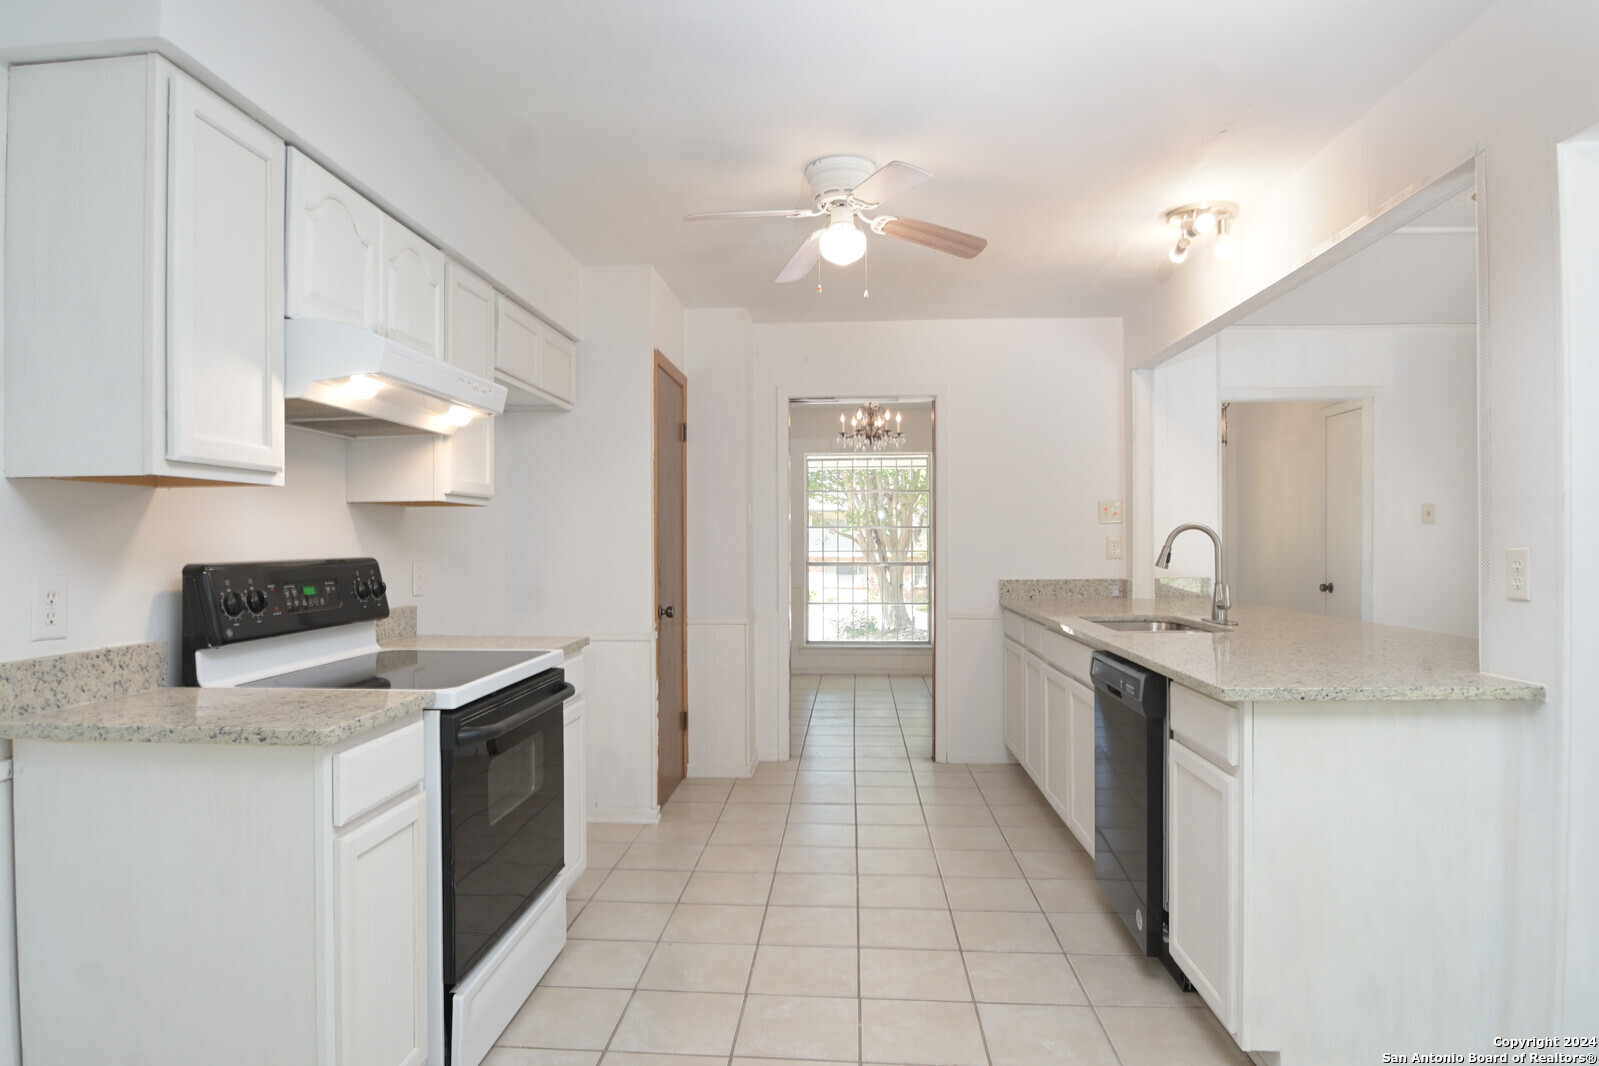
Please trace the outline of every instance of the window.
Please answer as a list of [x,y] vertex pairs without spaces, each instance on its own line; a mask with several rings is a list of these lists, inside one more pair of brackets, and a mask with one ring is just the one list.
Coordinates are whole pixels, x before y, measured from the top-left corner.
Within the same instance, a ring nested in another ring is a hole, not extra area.
[[932,558],[929,456],[922,455],[807,456],[807,586],[806,641],[812,643],[848,643],[925,644],[931,640],[931,566]]

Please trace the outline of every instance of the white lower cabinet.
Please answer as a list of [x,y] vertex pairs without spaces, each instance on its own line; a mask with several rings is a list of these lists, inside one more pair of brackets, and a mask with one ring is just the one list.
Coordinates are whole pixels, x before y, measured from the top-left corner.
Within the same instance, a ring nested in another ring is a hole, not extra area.
[[1239,1031],[1239,991],[1241,940],[1241,805],[1239,780],[1178,742],[1170,742],[1167,751],[1167,827],[1170,949],[1173,957],[1230,1033]]
[[421,1066],[427,1059],[427,912],[425,796],[419,791],[340,835],[334,845],[333,872],[334,1030],[340,1066]]
[[1017,760],[1025,763],[1026,741],[1026,674],[1025,669],[1026,651],[1021,645],[1008,638],[1004,642],[1003,659],[1003,727],[1005,743]]
[[416,717],[375,733],[325,747],[235,744],[16,741],[14,746],[17,949],[23,1055],[32,1066],[71,1066],[82,1063],[160,1063],[164,1066],[282,1066],[419,1066],[427,1061],[427,853],[422,726]]
[[[1042,657],[1008,634],[1022,629],[1016,616],[1007,614],[1003,656],[1003,730],[1006,745],[1031,776],[1077,839],[1091,854],[1094,848],[1095,736],[1093,691],[1074,674],[1086,672],[1087,648],[1061,638],[1057,647],[1063,654]],[[1047,653],[1057,644],[1038,641]]]

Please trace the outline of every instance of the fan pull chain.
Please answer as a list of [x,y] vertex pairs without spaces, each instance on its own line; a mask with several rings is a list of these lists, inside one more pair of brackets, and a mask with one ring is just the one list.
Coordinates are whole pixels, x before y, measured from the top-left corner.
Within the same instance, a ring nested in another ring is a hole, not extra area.
[[816,291],[819,293],[823,291],[821,280],[821,266],[822,260],[820,256],[818,256],[817,263],[817,284]]
[[863,254],[863,298],[869,298],[870,294],[869,289],[869,253],[870,243]]

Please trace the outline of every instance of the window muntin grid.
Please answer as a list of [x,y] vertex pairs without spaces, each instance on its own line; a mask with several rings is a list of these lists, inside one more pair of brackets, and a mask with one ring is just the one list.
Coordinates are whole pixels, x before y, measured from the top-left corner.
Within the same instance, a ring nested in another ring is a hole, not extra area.
[[806,643],[892,644],[928,644],[931,639],[931,569],[932,557],[930,456],[923,454],[807,456],[806,589]]

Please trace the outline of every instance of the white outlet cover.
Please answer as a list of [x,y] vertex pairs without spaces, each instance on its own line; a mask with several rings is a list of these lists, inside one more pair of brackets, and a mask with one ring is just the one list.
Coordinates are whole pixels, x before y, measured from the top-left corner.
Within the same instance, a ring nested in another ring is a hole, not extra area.
[[1507,598],[1514,601],[1531,601],[1531,581],[1530,548],[1509,548],[1507,552]]
[[1121,536],[1108,536],[1106,539],[1106,559],[1117,560],[1123,558],[1123,541]]
[[32,585],[31,614],[31,639],[35,641],[44,640],[64,639],[68,634],[68,579],[66,575],[52,575],[33,578]]
[[413,596],[419,597],[424,595],[424,571],[422,562],[416,560],[413,565]]

